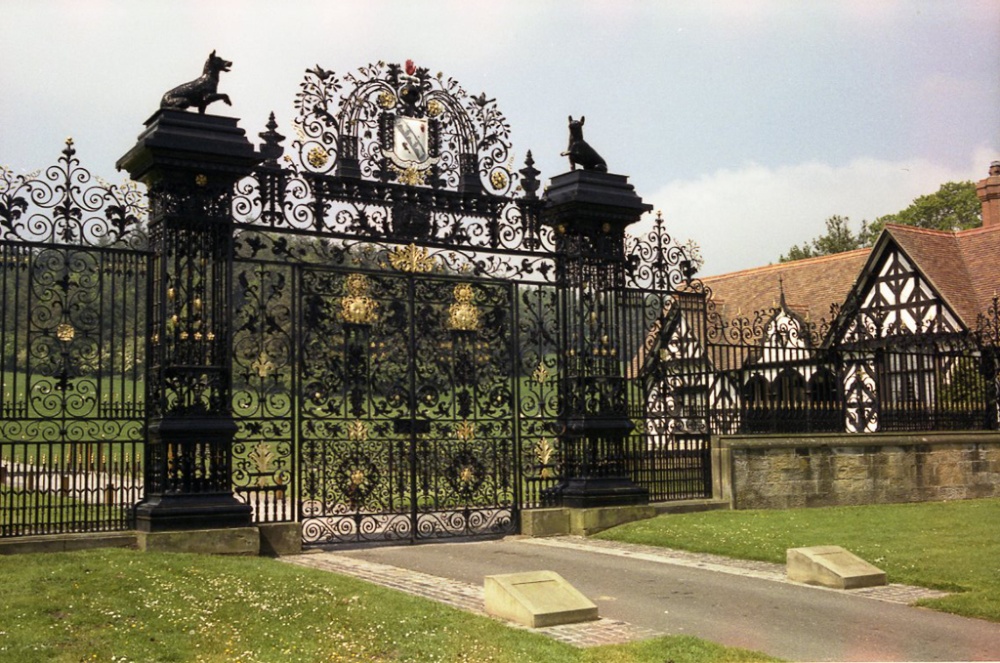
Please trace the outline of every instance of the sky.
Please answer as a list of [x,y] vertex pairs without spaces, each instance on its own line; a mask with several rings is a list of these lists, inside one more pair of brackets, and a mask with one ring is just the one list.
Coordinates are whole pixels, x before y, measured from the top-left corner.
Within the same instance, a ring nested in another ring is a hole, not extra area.
[[290,137],[294,97],[306,69],[318,64],[339,74],[377,61],[414,63],[458,80],[469,92],[494,98],[510,122],[517,169],[530,149],[544,180],[566,171],[567,116],[585,115],[585,139],[605,158],[611,172],[628,175],[638,194],[663,214],[669,232],[680,244],[692,240],[702,247],[704,276],[770,264],[789,248],[823,233],[827,217],[844,214],[856,224],[903,209],[917,196],[934,192],[944,181],[981,180],[1000,153],[1000,3],[995,0],[551,0],[457,1],[161,0],[0,0],[0,163],[20,173],[54,164],[66,138],[72,136],[84,167],[116,183],[125,178],[113,165],[131,146],[165,91],[198,75],[211,50],[235,63],[218,87],[234,101],[231,108],[216,103],[209,112],[230,115],[255,139],[273,110],[281,132]]

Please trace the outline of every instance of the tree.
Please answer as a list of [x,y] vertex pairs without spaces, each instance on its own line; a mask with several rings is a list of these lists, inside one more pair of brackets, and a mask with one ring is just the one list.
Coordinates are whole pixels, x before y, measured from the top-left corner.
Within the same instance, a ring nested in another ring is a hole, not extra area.
[[963,230],[981,226],[982,222],[981,213],[982,207],[976,192],[976,185],[971,181],[949,182],[942,185],[936,193],[918,197],[905,209],[895,214],[887,215],[877,218],[870,226],[872,244],[887,223],[891,223],[938,230]]
[[860,248],[873,246],[886,224],[890,223],[937,230],[962,230],[978,227],[982,224],[981,206],[973,181],[944,183],[935,193],[918,197],[906,208],[896,213],[879,217],[873,222],[863,221],[857,235],[851,230],[848,218],[836,215],[826,220],[826,233],[802,245],[793,245],[785,255],[780,256],[779,261],[784,262],[832,254]]
[[779,261],[786,262],[848,251],[867,246],[867,240],[870,234],[867,222],[863,221],[860,231],[856,234],[851,230],[849,218],[838,215],[834,215],[826,220],[826,233],[803,245],[793,245],[785,255],[780,256]]

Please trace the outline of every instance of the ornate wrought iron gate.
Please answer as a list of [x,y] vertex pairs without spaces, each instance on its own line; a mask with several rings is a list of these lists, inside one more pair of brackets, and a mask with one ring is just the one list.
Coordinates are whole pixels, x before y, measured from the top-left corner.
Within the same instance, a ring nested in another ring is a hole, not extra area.
[[79,164],[72,140],[68,140],[58,163],[43,172],[20,176],[0,167],[0,477],[0,537],[90,531],[127,529],[132,526],[132,507],[142,494],[146,342],[144,337],[149,261],[141,217],[141,196],[135,188],[112,186],[95,179]]
[[[254,506],[257,521],[301,520],[305,542],[391,540],[516,532],[518,507],[555,481],[553,421],[556,414],[555,305],[554,288],[473,276],[442,268],[438,258],[413,244],[328,252],[313,240],[298,244],[296,261],[271,259],[276,246],[285,246],[281,236],[244,232],[237,241],[234,359],[234,407],[239,431],[234,449],[234,481],[238,493]],[[541,442],[543,451],[521,461],[522,438]]]
[[511,295],[510,284],[462,281],[405,273],[348,273],[311,269],[303,271],[300,320],[302,324],[300,368],[301,409],[299,469],[304,540],[418,538],[513,531],[515,496],[514,478]]
[[521,509],[557,503],[570,478],[604,484],[604,498],[675,499],[708,495],[708,432],[703,413],[689,417],[681,439],[673,419],[656,410],[649,382],[652,340],[685,277],[682,252],[655,222],[650,235],[630,239],[623,229],[647,208],[620,175],[577,173],[559,179],[565,191],[579,184],[601,199],[604,185],[628,201],[613,218],[597,203],[571,201],[554,215],[528,152],[523,169],[514,172],[508,123],[491,98],[467,94],[458,83],[417,67],[377,64],[340,77],[319,68],[308,70],[295,102],[299,112],[287,156],[273,120],[254,149],[235,119],[162,108],[118,165],[148,186],[148,226],[135,188],[89,187],[68,145],[64,167],[46,172],[50,184],[4,172],[0,184],[4,370],[0,510],[1,535],[135,526],[144,531],[301,521],[307,543],[428,538],[516,532]]
[[[639,365],[651,331],[669,307],[670,293],[685,277],[679,266],[685,255],[664,232],[660,220],[649,237],[613,240],[607,282],[568,284],[557,230],[539,223],[546,200],[535,195],[540,185],[529,152],[524,169],[512,171],[507,123],[492,100],[468,95],[454,80],[430,77],[425,69],[379,64],[340,79],[328,71],[308,70],[296,103],[300,113],[287,169],[279,166],[283,138],[271,124],[260,151],[271,158],[238,185],[235,199],[233,389],[237,433],[233,453],[235,492],[252,505],[257,522],[299,520],[307,543],[431,538],[517,531],[520,509],[550,504],[570,462],[602,477],[612,467],[640,483],[653,500],[710,495],[707,427],[688,429],[684,444],[664,445]],[[600,442],[608,460],[587,459],[590,452],[564,449],[567,409],[591,403],[590,392],[610,389],[620,397],[612,428],[625,438]],[[595,286],[606,291],[593,311],[601,331],[583,319],[567,317],[576,300],[567,288],[578,287],[586,298]],[[565,335],[559,325],[580,325],[580,334]],[[580,357],[593,343],[598,363]],[[603,366],[592,379],[585,365]],[[625,177],[605,176],[624,188]]]

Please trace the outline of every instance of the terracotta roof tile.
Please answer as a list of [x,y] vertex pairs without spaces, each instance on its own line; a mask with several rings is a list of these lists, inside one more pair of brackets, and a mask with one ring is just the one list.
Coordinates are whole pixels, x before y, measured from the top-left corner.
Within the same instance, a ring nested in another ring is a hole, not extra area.
[[916,264],[931,284],[968,328],[975,328],[977,315],[986,309],[1000,282],[1000,227],[980,228],[957,232],[922,229],[891,224],[886,226],[886,230],[896,242]]
[[859,249],[853,251],[772,265],[704,278],[703,283],[712,289],[714,302],[724,319],[750,315],[754,312],[778,306],[783,289],[787,308],[806,319],[815,322],[822,318],[829,318],[831,304],[842,303],[853,286],[869,254],[870,249]]
[[[993,297],[997,295],[1000,288],[1000,225],[988,228],[980,228],[956,233],[959,244],[972,284],[972,294],[976,304],[976,315],[983,313],[990,307]],[[966,323],[971,327],[975,327],[975,319],[971,319]]]

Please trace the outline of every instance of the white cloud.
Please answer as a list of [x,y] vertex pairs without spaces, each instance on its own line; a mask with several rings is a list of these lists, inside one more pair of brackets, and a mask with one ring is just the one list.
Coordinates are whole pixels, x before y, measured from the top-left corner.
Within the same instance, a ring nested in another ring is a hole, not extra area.
[[794,244],[801,244],[825,232],[825,219],[836,214],[849,217],[857,229],[863,219],[871,220],[903,209],[918,196],[934,192],[943,182],[981,179],[986,176],[990,161],[1000,156],[1000,150],[980,147],[970,155],[967,168],[952,168],[924,159],[893,161],[859,158],[842,167],[813,162],[775,168],[747,164],[738,169],[723,169],[697,179],[674,181],[644,199],[663,212],[669,233],[681,244],[691,238],[700,244],[706,262],[702,274],[711,275],[773,263]]

